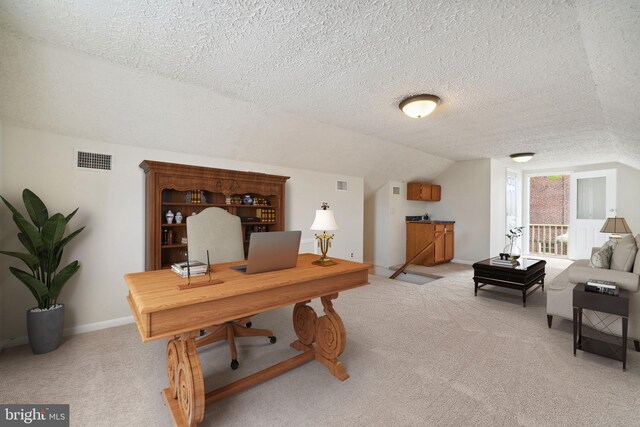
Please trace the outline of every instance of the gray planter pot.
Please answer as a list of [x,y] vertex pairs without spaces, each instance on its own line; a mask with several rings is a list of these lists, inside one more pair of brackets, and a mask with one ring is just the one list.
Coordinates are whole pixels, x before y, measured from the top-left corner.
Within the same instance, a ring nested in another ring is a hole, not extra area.
[[64,323],[64,305],[60,304],[60,306],[46,311],[30,311],[33,309],[27,310],[27,324],[28,336],[31,347],[34,354],[41,354],[50,352],[58,348],[62,338]]

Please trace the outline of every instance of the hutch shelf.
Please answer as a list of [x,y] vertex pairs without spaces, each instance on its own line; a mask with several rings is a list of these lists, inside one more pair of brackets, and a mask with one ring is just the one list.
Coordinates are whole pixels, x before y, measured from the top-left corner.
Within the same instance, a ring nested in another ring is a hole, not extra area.
[[[241,218],[246,257],[248,249],[249,235],[254,232],[284,231],[285,182],[290,177],[194,166],[144,160],[140,165],[145,174],[145,267],[147,271],[168,268],[174,263],[186,260],[186,251],[188,239],[186,228],[186,220],[188,216],[196,214],[208,207],[219,207]],[[170,209],[173,214],[181,213],[183,217],[182,222],[168,224],[166,215]]]

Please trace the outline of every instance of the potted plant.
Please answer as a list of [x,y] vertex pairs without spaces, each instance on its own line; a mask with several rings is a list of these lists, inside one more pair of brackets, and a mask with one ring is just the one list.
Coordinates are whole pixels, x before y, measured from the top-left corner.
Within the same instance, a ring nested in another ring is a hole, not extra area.
[[510,260],[516,260],[521,256],[521,251],[519,247],[513,243],[518,238],[523,235],[524,226],[517,227],[511,228],[507,234],[504,235],[509,238],[510,242],[504,249],[503,252],[508,254]]
[[22,192],[23,202],[31,222],[30,222],[12,205],[5,198],[0,196],[13,215],[13,219],[19,231],[18,238],[28,252],[0,251],[0,253],[19,259],[27,266],[28,271],[13,267],[9,267],[10,272],[27,287],[36,299],[38,306],[27,310],[27,327],[29,340],[34,353],[39,354],[55,350],[61,341],[64,323],[64,305],[57,302],[58,297],[64,285],[78,270],[80,266],[77,259],[59,270],[64,247],[86,227],[81,228],[64,237],[64,233],[68,223],[78,210],[77,209],[67,216],[57,213],[49,217],[48,211],[42,200],[27,188]]

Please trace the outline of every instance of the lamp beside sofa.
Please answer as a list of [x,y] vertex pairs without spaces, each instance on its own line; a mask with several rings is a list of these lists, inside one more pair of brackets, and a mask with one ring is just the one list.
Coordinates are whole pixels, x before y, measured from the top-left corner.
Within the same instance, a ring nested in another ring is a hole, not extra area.
[[[590,266],[590,260],[577,260],[553,280],[547,287],[547,319],[549,328],[551,328],[553,317],[557,316],[573,321],[573,289],[577,283],[583,283],[593,279],[610,281],[618,284],[621,289],[629,290],[629,307],[628,338],[633,339],[636,351],[640,351],[640,250],[640,236],[627,235],[616,244],[612,254],[609,268],[594,268]],[[622,331],[621,320],[619,319],[608,326],[611,332],[620,336]],[[594,247],[594,253],[600,249]]]

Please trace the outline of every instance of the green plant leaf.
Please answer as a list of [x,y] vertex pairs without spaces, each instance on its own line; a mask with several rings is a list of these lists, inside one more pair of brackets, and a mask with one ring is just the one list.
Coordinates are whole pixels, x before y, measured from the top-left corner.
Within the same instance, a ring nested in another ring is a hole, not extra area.
[[13,275],[26,285],[36,299],[39,306],[43,306],[45,299],[49,297],[49,292],[45,284],[28,273],[24,271],[14,267],[9,267],[9,269]]
[[20,214],[14,206],[4,198],[5,197],[0,196],[5,204],[11,211],[15,216],[16,214],[21,216]]
[[18,238],[23,245],[32,255],[37,256],[37,253],[32,243],[29,239],[26,234],[22,233],[18,233]]
[[29,189],[24,189],[22,195],[24,204],[31,219],[34,225],[39,229],[44,225],[48,218],[48,213],[47,209],[45,205],[39,197]]
[[35,271],[39,266],[39,259],[35,256],[31,254],[27,254],[18,252],[4,251],[0,251],[0,253],[17,258],[21,260],[28,266],[30,270]]
[[[14,214],[13,218],[20,231],[26,235],[32,246],[34,250],[33,254],[37,256],[43,247],[43,241],[39,232],[36,227],[19,214],[18,215]],[[26,248],[29,250],[31,248]]]
[[60,263],[62,257],[63,249],[69,242],[81,232],[85,227],[82,227],[67,236],[60,241],[54,250],[54,254],[53,259],[51,265],[51,271],[55,271],[58,267]]
[[56,274],[51,283],[49,290],[49,294],[52,299],[56,300],[63,287],[66,283],[78,270],[80,266],[77,260],[72,262],[66,266]]
[[46,252],[51,256],[54,252],[56,247],[62,239],[66,226],[66,221],[64,216],[57,212],[46,221],[42,229],[42,240]]
[[70,220],[74,217],[77,212],[79,208],[77,208],[65,218],[67,223],[68,224]]
[[71,233],[60,241],[58,248],[60,250],[75,237],[85,228],[84,226],[79,229]]
[[[51,262],[51,264],[47,271],[54,272],[57,270],[60,264],[63,252],[62,250],[58,250],[60,251],[56,251],[53,255],[53,258]],[[48,266],[48,262],[47,260],[47,264]]]

